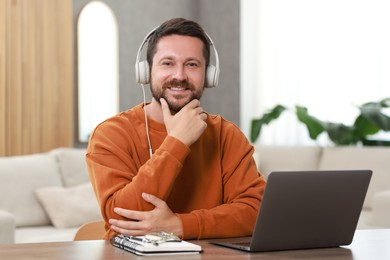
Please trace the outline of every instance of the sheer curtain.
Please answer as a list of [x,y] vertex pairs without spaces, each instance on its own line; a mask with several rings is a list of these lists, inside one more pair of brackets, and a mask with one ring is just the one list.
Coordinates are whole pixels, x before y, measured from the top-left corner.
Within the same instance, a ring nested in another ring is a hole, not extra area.
[[241,125],[244,132],[249,136],[250,120],[259,116],[277,104],[282,104],[289,107],[289,111],[284,113],[281,118],[263,129],[259,143],[267,145],[330,145],[327,137],[323,136],[316,142],[310,140],[306,128],[298,121],[293,113],[294,106],[299,104],[307,107],[310,114],[324,120],[352,124],[358,112],[356,106],[369,101],[377,101],[390,96],[390,1],[383,0],[241,0]]

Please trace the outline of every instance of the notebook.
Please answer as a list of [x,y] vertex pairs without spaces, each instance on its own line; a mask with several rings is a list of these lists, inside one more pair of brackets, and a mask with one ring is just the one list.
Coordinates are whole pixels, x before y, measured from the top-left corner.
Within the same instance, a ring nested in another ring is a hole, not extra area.
[[372,170],[353,170],[349,171],[309,171],[271,172],[267,180],[267,184],[253,233],[252,237],[212,240],[210,243],[251,252],[336,247],[344,245],[349,245],[352,241],[372,174]]
[[129,236],[121,234],[115,236],[110,239],[111,244],[116,247],[135,254],[143,256],[151,255],[156,256],[169,255],[198,254],[202,252],[202,247],[198,245],[182,240],[181,239],[172,241],[167,240],[163,241],[152,241],[145,236]]

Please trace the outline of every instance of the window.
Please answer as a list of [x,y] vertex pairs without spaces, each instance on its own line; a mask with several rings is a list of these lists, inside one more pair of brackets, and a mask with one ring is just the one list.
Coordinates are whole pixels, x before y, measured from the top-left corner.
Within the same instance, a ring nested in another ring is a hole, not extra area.
[[[357,110],[356,106],[371,101],[377,101],[390,96],[390,32],[388,28],[390,21],[390,1],[382,0],[293,0],[241,0],[242,61],[241,82],[242,90],[241,125],[245,133],[249,133],[251,119],[260,115],[277,104],[287,105],[292,111],[294,106],[299,104],[307,107],[310,114],[320,119],[351,124]],[[260,140],[260,144],[279,145],[306,145],[315,144],[309,137],[306,128],[300,124],[294,115],[289,116],[284,114],[279,120],[264,128]],[[320,144],[330,144],[326,137]]]
[[78,116],[79,142],[88,142],[90,136],[93,130],[98,124],[119,111],[119,88],[118,55],[118,28],[116,19],[111,9],[104,3],[97,1],[92,1],[83,8],[80,14],[77,25],[77,40],[78,82]]

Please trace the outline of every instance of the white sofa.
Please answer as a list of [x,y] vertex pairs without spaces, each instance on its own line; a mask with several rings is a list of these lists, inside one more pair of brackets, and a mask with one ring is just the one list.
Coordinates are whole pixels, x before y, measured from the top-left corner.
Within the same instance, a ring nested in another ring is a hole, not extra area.
[[358,169],[371,169],[373,173],[358,224],[358,229],[382,228],[390,228],[390,148],[382,147],[293,147],[262,146],[257,145],[254,156],[260,172],[267,176],[271,171],[296,170],[332,170],[339,169],[343,170]]
[[[59,148],[47,153],[9,157],[0,157],[0,243],[14,243],[61,241],[67,241],[72,240],[78,227],[87,222],[102,218],[89,179],[86,166],[84,149]],[[266,177],[271,171],[280,170],[318,170],[341,169],[373,169],[373,175],[359,223],[357,228],[390,228],[390,148],[324,147],[294,147],[258,146],[254,156],[260,170]]]
[[87,222],[101,219],[100,211],[92,187],[90,183],[85,160],[85,149],[59,148],[46,153],[18,156],[0,157],[0,243],[16,243],[62,241],[72,240],[78,227]]

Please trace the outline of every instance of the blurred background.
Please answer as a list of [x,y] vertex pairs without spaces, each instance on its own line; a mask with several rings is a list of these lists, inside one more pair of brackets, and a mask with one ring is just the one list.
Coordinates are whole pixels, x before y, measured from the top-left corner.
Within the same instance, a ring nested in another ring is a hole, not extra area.
[[[135,81],[134,66],[138,49],[146,34],[165,20],[175,17],[184,17],[199,22],[212,38],[219,53],[221,74],[218,88],[206,90],[201,102],[209,113],[218,114],[238,125],[248,137],[252,118],[258,117],[277,104],[282,104],[290,108],[298,104],[307,107],[312,114],[323,120],[351,123],[358,112],[357,105],[390,97],[390,32],[388,28],[390,21],[390,2],[383,0],[294,0],[197,0],[134,0],[130,1],[110,0],[0,0],[0,156],[14,155],[48,151],[56,147],[86,147],[90,133],[95,126],[109,116],[132,107],[142,102],[142,89]],[[276,122],[264,128],[260,138],[255,142],[268,145],[331,145],[327,139],[310,140],[306,129],[292,114],[286,113]]]

